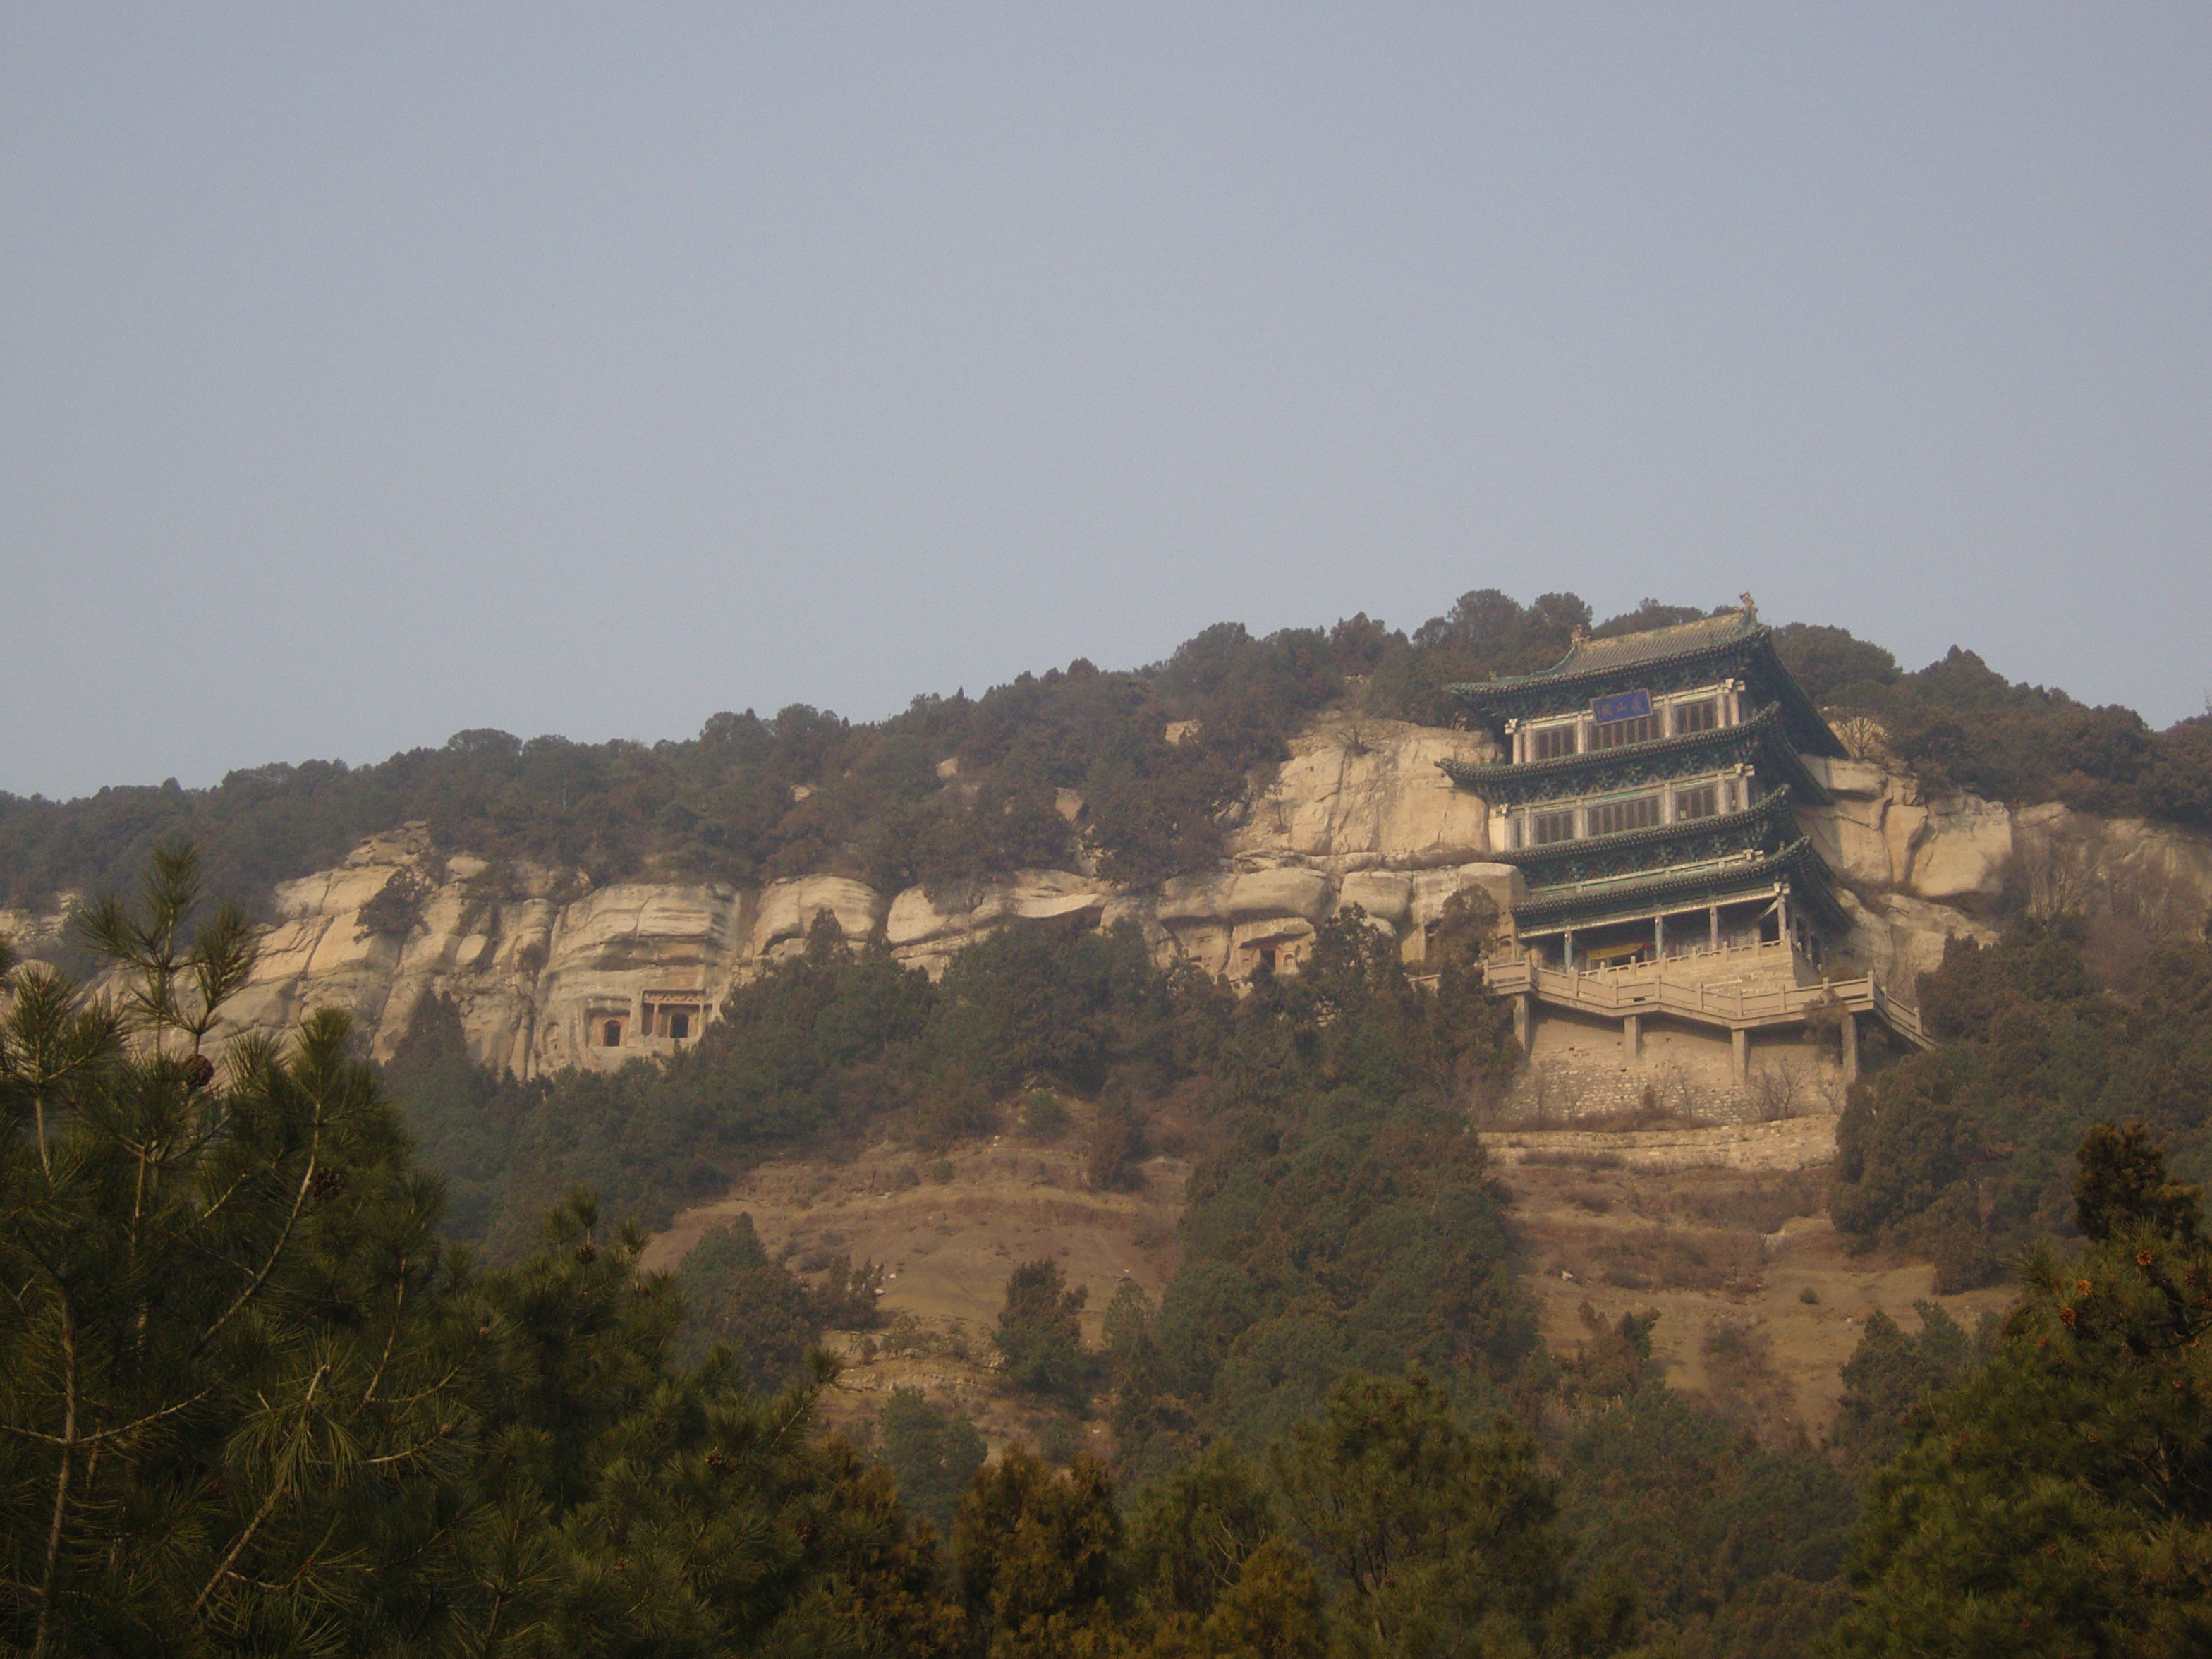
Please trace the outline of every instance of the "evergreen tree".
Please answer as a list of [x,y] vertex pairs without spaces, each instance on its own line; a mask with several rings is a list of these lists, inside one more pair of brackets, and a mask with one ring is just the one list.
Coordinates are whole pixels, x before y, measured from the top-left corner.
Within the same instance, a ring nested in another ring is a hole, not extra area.
[[963,1491],[986,1461],[987,1445],[981,1433],[963,1411],[930,1401],[920,1389],[895,1387],[878,1418],[877,1434],[883,1462],[896,1479],[902,1502],[940,1527],[949,1528]]
[[1354,1651],[1389,1656],[1498,1656],[1538,1652],[1605,1655],[1625,1646],[1633,1622],[1624,1595],[1604,1589],[1585,1601],[1570,1595],[1551,1487],[1538,1469],[1534,1448],[1510,1419],[1498,1418],[1486,1433],[1469,1432],[1439,1389],[1418,1375],[1402,1382],[1360,1375],[1346,1380],[1330,1397],[1322,1418],[1300,1424],[1274,1458],[1286,1508],[1311,1547],[1341,1587],[1340,1633]]
[[436,1186],[409,1169],[405,1141],[336,1012],[311,1016],[289,1055],[265,1041],[234,1042],[219,1072],[204,1050],[224,1002],[251,971],[254,941],[240,917],[225,908],[188,932],[199,898],[197,862],[188,852],[159,853],[136,907],[107,901],[90,910],[86,937],[132,973],[119,1006],[84,1005],[72,985],[42,969],[19,972],[0,1048],[0,1091],[8,1116],[0,1168],[0,1632],[30,1652],[286,1650],[405,1641],[434,1619],[434,1578],[450,1553],[468,1473],[473,1394],[495,1358],[465,1288],[465,1266],[440,1246]]
[[2212,1255],[2193,1206],[2180,1205],[2160,1157],[2137,1137],[2106,1129],[2084,1141],[2076,1198],[2099,1234],[2071,1259],[2045,1246],[2024,1269],[2026,1296],[2002,1324],[1990,1363],[1936,1398],[1918,1418],[1911,1443],[1873,1483],[1855,1557],[1856,1604],[1831,1641],[1834,1656],[1963,1654],[2184,1656],[2212,1650],[2212,1362],[2201,1341],[2212,1325]]
[[1094,1364],[1081,1346],[1079,1316],[1088,1296],[1085,1289],[1067,1290],[1058,1263],[1046,1259],[1020,1264],[1009,1277],[995,1336],[1011,1379],[1024,1389],[1079,1401],[1085,1398]]
[[690,1370],[671,1358],[685,1313],[671,1278],[639,1273],[640,1231],[603,1227],[589,1194],[575,1194],[545,1221],[537,1249],[509,1272],[483,1275],[440,1239],[441,1192],[412,1167],[398,1119],[336,1012],[312,1016],[289,1047],[243,1037],[211,1059],[221,1005],[250,972],[254,939],[236,913],[219,909],[196,930],[197,865],[182,852],[161,854],[137,903],[94,906],[87,937],[132,975],[118,1003],[97,1002],[46,969],[9,970],[0,1044],[0,1643],[35,1656],[459,1653],[543,1656],[890,1653],[952,1656],[966,1640],[929,1528],[909,1525],[889,1476],[812,1426],[827,1363],[773,1400],[747,1395],[726,1353]]

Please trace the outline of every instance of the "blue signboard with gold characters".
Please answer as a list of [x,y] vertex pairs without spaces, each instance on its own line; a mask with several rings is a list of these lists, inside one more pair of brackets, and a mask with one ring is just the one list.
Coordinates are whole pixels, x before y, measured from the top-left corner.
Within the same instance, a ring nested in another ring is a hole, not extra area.
[[1592,705],[1595,723],[1606,724],[1648,716],[1652,711],[1649,690],[1638,690],[1595,698]]

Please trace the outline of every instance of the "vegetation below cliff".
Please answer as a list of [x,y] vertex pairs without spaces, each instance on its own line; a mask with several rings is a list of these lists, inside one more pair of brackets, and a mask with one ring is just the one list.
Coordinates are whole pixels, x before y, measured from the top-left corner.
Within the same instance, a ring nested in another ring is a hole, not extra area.
[[[1528,605],[1484,589],[1407,634],[1364,617],[1257,639],[1231,623],[1205,630],[1161,663],[1135,672],[1105,672],[1082,660],[969,697],[925,696],[888,720],[858,724],[809,707],[713,715],[692,740],[591,744],[478,730],[366,767],[315,761],[234,771],[211,789],[118,787],[66,804],[0,794],[0,898],[17,906],[44,906],[58,890],[102,891],[125,883],[157,842],[182,839],[199,846],[218,890],[258,906],[274,883],[337,864],[364,836],[424,820],[441,847],[583,872],[594,884],[651,873],[750,884],[804,872],[850,873],[883,891],[1071,860],[1074,831],[1054,807],[1061,789],[1083,798],[1083,830],[1107,875],[1141,883],[1212,864],[1221,845],[1221,817],[1312,711],[1345,698],[1376,716],[1448,724],[1449,682],[1532,670],[1556,659],[1591,613],[1574,594],[1546,594]],[[1929,781],[2018,805],[2045,800],[2212,829],[2212,718],[2154,732],[2129,709],[2083,707],[2059,691],[2008,683],[1966,651],[1908,674],[1887,652],[1834,628],[1793,623],[1777,630],[1784,659],[1823,706],[1887,730],[1888,748]],[[1685,620],[1700,612],[1651,602],[1596,627],[1601,635]],[[938,768],[957,760],[957,787],[947,788]]]
[[1993,947],[1954,939],[1939,970],[1920,976],[1920,1006],[1939,1046],[1903,1060],[1854,1091],[1838,1128],[1839,1161],[1830,1206],[1838,1225],[1868,1243],[1899,1243],[1935,1258],[1942,1289],[1962,1288],[1999,1276],[2039,1239],[2072,1233],[2074,1148],[2096,1122],[2142,1121],[2172,1150],[2179,1173],[2200,1182],[2212,1176],[2212,942],[2174,939],[2152,951],[2128,995],[2098,988],[2084,966],[2078,921],[2021,915]]
[[[1246,995],[1155,963],[1133,933],[1013,927],[967,950],[937,983],[819,927],[805,953],[736,993],[708,1040],[672,1060],[520,1086],[471,1068],[438,1019],[382,1075],[351,1057],[342,1018],[316,1015],[289,1054],[247,1043],[217,1073],[191,1051],[249,948],[232,916],[189,945],[190,865],[168,859],[138,910],[106,912],[94,943],[137,964],[155,1048],[126,1049],[119,1021],[42,967],[15,974],[0,1047],[0,1257],[14,1291],[0,1323],[7,1638],[50,1651],[373,1651],[457,1643],[473,1650],[1175,1656],[1483,1650],[1802,1655],[1832,1626],[1849,1652],[1886,1652],[1890,1613],[1925,1595],[2048,1624],[2060,1646],[2095,1628],[2200,1628],[2146,1527],[2201,1549],[2202,1327],[2212,1274],[2196,1206],[2143,1130],[2077,1132],[2091,1113],[2143,1111],[2201,1159],[2212,949],[2171,945],[2130,999],[2089,989],[2069,927],[2023,919],[1995,950],[1956,952],[1925,988],[1940,1048],[1890,1065],[1855,1095],[1835,1212],[1870,1239],[1972,1212],[1984,1261],[2041,1236],[2024,1304],[1999,1332],[1869,1322],[1832,1448],[1759,1442],[1656,1380],[1650,1314],[1595,1319],[1571,1352],[1541,1346],[1502,1200],[1464,1114],[1518,1063],[1508,1026],[1474,975],[1493,917],[1473,892],[1448,911],[1429,993],[1355,913],[1325,925],[1304,972]],[[1091,1100],[1091,1179],[1122,1182],[1148,1137],[1175,1137],[1194,1163],[1179,1266],[1157,1304],[1125,1286],[1092,1349],[1051,1261],[1014,1270],[996,1334],[1006,1388],[1111,1427],[1111,1459],[1013,1449],[975,1474],[975,1437],[927,1401],[895,1401],[872,1452],[818,1430],[821,1380],[804,1351],[823,1327],[866,1324],[874,1270],[847,1261],[810,1290],[740,1228],[711,1237],[677,1280],[637,1272],[639,1231],[602,1215],[659,1209],[776,1148],[825,1157],[890,1133],[921,1149],[1073,1094]],[[2047,1514],[2024,1449],[2066,1439],[2073,1509]],[[1986,1561],[1960,1541],[1996,1505],[2015,1546]],[[901,1490],[951,1522],[951,1549],[907,1513]],[[441,1227],[487,1239],[489,1271],[438,1238]],[[2126,1468],[2180,1468],[2173,1492],[2142,1492]]]

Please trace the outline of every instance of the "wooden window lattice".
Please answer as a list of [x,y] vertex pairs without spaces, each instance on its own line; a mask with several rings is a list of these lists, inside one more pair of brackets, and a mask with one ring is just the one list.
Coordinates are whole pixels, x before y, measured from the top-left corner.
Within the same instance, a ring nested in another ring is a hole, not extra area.
[[1589,835],[1594,837],[1652,827],[1659,823],[1659,798],[1655,794],[1596,804],[1589,808]]
[[1719,793],[1717,785],[1708,785],[1680,791],[1676,793],[1674,816],[1677,822],[1693,820],[1717,816],[1719,810]]
[[1595,746],[1601,750],[1656,740],[1660,735],[1658,716],[1645,715],[1632,719],[1606,723],[1594,727]]

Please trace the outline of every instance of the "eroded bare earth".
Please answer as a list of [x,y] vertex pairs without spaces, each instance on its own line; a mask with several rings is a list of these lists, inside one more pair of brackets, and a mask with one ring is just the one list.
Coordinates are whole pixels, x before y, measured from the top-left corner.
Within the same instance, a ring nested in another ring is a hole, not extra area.
[[959,1400],[996,1445],[1012,1434],[1035,1435],[1026,1407],[1000,1396],[991,1338],[1009,1273],[1023,1261],[1055,1259],[1070,1285],[1088,1290],[1084,1334],[1097,1344],[1105,1308],[1125,1276],[1157,1300],[1171,1272],[1188,1164],[1178,1158],[1156,1157],[1138,1166],[1133,1191],[1093,1191],[1086,1182],[1079,1127],[1059,1142],[1038,1143],[1012,1134],[957,1146],[941,1155],[880,1144],[847,1164],[780,1163],[762,1166],[723,1199],[685,1212],[647,1247],[646,1267],[672,1267],[705,1230],[748,1213],[764,1248],[804,1277],[822,1269],[836,1254],[882,1264],[887,1272],[878,1308],[885,1323],[864,1341],[860,1334],[834,1334],[830,1345],[848,1361],[830,1412],[833,1420],[872,1410],[875,1401],[894,1386],[921,1387],[933,1397]]
[[1833,1139],[1826,1119],[1806,1123],[1793,1161],[1764,1149],[1750,1167],[1635,1167],[1657,1149],[1643,1144],[1680,1135],[1560,1136],[1571,1146],[1514,1149],[1535,1161],[1498,1161],[1497,1172],[1513,1195],[1527,1283],[1540,1304],[1544,1339],[1555,1351],[1570,1354],[1585,1334],[1584,1304],[1609,1323],[1628,1312],[1659,1311],[1652,1346],[1671,1386],[1705,1396],[1773,1443],[1826,1436],[1843,1389],[1839,1374],[1870,1315],[1882,1310],[1910,1331],[1918,1326],[1915,1301],[1935,1301],[1971,1331],[1984,1310],[2002,1310],[2013,1293],[2002,1287],[1936,1297],[1930,1264],[1902,1257],[1849,1254],[1822,1210]]
[[[1830,1119],[1723,1130],[1663,1129],[1630,1133],[1547,1133],[1491,1136],[1495,1171],[1510,1194],[1525,1281],[1539,1304],[1546,1343],[1566,1355],[1585,1337],[1584,1305],[1609,1324],[1626,1312],[1659,1311],[1653,1349],[1671,1386],[1704,1396],[1772,1443],[1824,1438],[1842,1390],[1839,1371],[1876,1310],[1916,1328],[1915,1302],[1936,1300],[1967,1328],[2010,1300],[2003,1287],[1937,1298],[1927,1262],[1848,1253],[1822,1211],[1834,1136]],[[805,1278],[840,1255],[884,1265],[883,1322],[873,1333],[832,1333],[829,1344],[848,1360],[829,1414],[836,1422],[866,1418],[892,1387],[915,1387],[967,1408],[994,1444],[1039,1436],[1042,1416],[999,1385],[991,1338],[1008,1273],[1021,1261],[1049,1257],[1089,1296],[1084,1334],[1095,1345],[1106,1305],[1126,1275],[1157,1300],[1172,1272],[1189,1164],[1168,1156],[1146,1161],[1133,1191],[1094,1191],[1085,1179],[1079,1120],[1062,1140],[1042,1144],[1012,1133],[957,1146],[942,1155],[881,1144],[847,1164],[779,1162],[758,1169],[724,1198],[684,1212],[647,1247],[647,1267],[672,1267],[706,1229],[748,1213],[765,1249]]]

